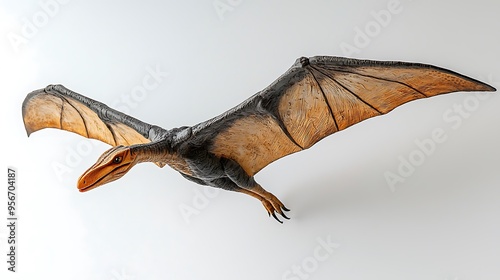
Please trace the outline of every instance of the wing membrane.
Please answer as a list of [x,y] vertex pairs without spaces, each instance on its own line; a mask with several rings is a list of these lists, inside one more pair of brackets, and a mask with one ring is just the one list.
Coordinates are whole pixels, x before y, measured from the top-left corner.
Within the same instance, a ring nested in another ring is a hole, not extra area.
[[[413,63],[360,60],[336,57],[314,57],[309,59],[301,58],[283,75],[271,85],[240,105],[218,117],[197,126],[193,130],[198,141],[205,138],[211,142],[211,151],[218,156],[232,159],[239,163],[249,175],[253,175],[273,161],[290,154],[310,147],[325,137],[371,117],[385,114],[397,107],[410,101],[446,93],[460,91],[496,91],[491,86],[449,70],[429,65]],[[215,136],[206,131],[219,131]]]
[[124,114],[116,111],[101,103],[73,92],[59,85],[55,86],[49,86],[44,89],[35,91],[29,94],[23,103],[23,118],[26,130],[29,135],[34,132],[46,128],[55,128],[73,132],[85,137],[100,140],[113,146],[122,145],[128,145],[151,142],[147,137],[151,126]]

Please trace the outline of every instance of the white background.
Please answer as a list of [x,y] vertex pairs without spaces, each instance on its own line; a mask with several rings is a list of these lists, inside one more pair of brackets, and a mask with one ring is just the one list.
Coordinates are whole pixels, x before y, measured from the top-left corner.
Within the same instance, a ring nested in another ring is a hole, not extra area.
[[[2,170],[10,166],[17,168],[18,232],[17,273],[7,272],[7,210],[6,187],[0,193],[0,261],[1,279],[355,279],[458,280],[499,279],[500,275],[500,124],[500,97],[496,94],[457,93],[409,103],[382,117],[371,119],[326,139],[309,150],[273,163],[256,176],[256,180],[290,207],[291,220],[282,225],[269,218],[259,201],[238,193],[211,192],[182,178],[168,167],[161,169],[149,163],[136,166],[122,179],[84,194],[77,192],[76,180],[108,146],[67,132],[47,129],[26,137],[21,117],[21,103],[28,92],[58,82],[76,91],[127,112],[140,119],[167,128],[196,124],[223,112],[268,85],[301,56],[332,55],[383,60],[398,60],[428,63],[444,67],[500,87],[499,51],[500,5],[498,1],[244,1],[240,0],[198,1],[35,1],[2,1],[0,9],[0,60],[2,96]],[[446,141],[437,144],[427,156],[415,143],[430,138],[435,129],[443,131]],[[140,87],[153,69],[161,72],[154,87],[139,94]],[[389,172],[403,177],[391,187],[384,176]],[[415,168],[402,174],[398,169],[406,160]],[[323,249],[320,240],[336,243],[330,251]],[[183,215],[179,209],[191,209],[191,215]],[[461,105],[466,114],[455,111]]]

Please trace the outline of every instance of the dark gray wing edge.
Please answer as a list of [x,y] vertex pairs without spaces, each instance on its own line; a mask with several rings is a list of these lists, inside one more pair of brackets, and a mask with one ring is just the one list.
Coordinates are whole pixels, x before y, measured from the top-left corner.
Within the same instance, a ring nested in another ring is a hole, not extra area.
[[480,81],[450,70],[428,64],[394,61],[381,61],[330,56],[315,56],[310,58],[304,57],[298,58],[292,66],[283,74],[266,88],[247,99],[235,107],[215,117],[192,127],[192,136],[196,136],[199,133],[210,127],[217,129],[221,128],[227,124],[236,116],[259,112],[266,112],[276,116],[276,112],[273,112],[276,107],[269,103],[278,102],[272,95],[282,91],[284,87],[289,87],[298,77],[304,73],[304,67],[310,64],[315,65],[326,65],[339,68],[346,67],[381,66],[404,67],[408,67],[429,68],[438,70],[462,77],[463,78],[484,85],[491,91],[497,91],[494,87]]
[[84,104],[98,115],[99,118],[106,122],[117,122],[122,123],[132,128],[146,138],[153,142],[157,140],[167,133],[167,131],[160,127],[146,123],[128,115],[109,107],[105,104],[75,92],[59,84],[54,85],[49,85],[42,89],[36,90],[28,94],[22,105],[23,115],[27,101],[33,96],[42,93],[54,93],[62,96],[66,96],[74,99]]

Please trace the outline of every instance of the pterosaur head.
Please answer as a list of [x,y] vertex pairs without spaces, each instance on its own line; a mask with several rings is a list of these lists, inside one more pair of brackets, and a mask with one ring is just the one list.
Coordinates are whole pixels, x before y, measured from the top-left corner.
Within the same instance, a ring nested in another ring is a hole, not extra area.
[[84,192],[95,188],[118,179],[122,177],[126,173],[137,163],[137,155],[131,152],[130,146],[123,146],[116,146],[108,150],[102,154],[94,165],[89,168],[86,172],[81,175],[78,181],[77,186],[80,192]]

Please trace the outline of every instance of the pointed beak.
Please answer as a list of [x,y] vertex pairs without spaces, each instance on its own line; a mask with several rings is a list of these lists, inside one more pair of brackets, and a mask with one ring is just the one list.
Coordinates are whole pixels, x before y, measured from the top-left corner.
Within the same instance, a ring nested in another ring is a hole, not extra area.
[[97,183],[99,180],[94,178],[96,177],[92,175],[92,171],[95,167],[96,164],[94,164],[80,176],[77,182],[77,187],[80,192],[84,192],[92,189],[98,187]]
[[[80,192],[85,192],[121,178],[125,174],[137,163],[135,156],[131,154],[128,150],[124,151],[124,146],[117,146],[105,152],[97,161],[97,162],[81,175],[77,183],[77,187]],[[118,160],[117,162],[113,160]]]
[[81,175],[77,182],[77,187],[80,192],[85,192],[95,188],[103,184],[99,184],[100,179],[95,177],[92,171],[92,167],[85,172],[85,173]]
[[91,167],[84,173],[79,178],[77,183],[77,187],[80,192],[85,192],[121,178],[124,174],[130,170],[133,165],[132,163],[128,163],[123,165],[117,166],[106,166],[96,167],[97,164]]

